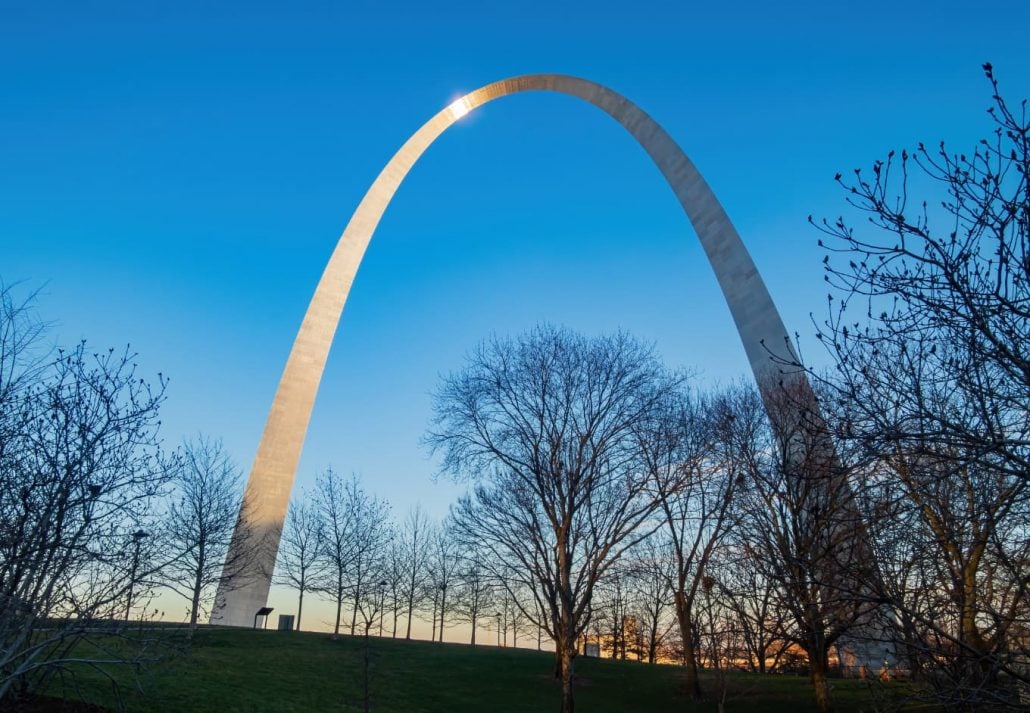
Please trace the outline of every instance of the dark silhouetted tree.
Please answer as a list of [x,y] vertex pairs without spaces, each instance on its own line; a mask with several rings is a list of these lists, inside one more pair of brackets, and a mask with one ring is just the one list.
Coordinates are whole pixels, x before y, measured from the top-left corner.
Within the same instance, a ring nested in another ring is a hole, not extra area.
[[829,315],[818,331],[837,367],[823,382],[829,412],[837,412],[837,437],[858,451],[867,510],[889,574],[875,581],[872,589],[896,611],[909,666],[935,691],[935,702],[963,711],[1012,706],[1017,687],[1030,688],[1028,643],[1028,489],[1030,485],[1030,121],[1025,101],[1015,108],[1003,99],[990,64],[984,66],[994,97],[989,113],[994,130],[968,153],[952,153],[943,146],[890,153],[867,173],[856,169],[852,178],[837,177],[851,206],[868,222],[856,228],[845,218],[817,223],[826,237],[826,278],[831,287]]
[[306,496],[302,496],[291,503],[280,541],[278,556],[278,582],[298,591],[298,603],[296,625],[296,630],[301,630],[304,596],[305,592],[310,591],[322,575],[326,563],[322,550],[324,546],[324,522],[314,501]]
[[557,328],[541,327],[518,339],[491,339],[473,352],[463,370],[449,377],[437,393],[434,427],[427,441],[444,456],[444,471],[473,482],[473,491],[453,509],[461,530],[476,533],[493,560],[505,563],[508,569],[526,572],[537,600],[524,614],[536,620],[544,612],[542,624],[555,643],[557,666],[562,682],[562,712],[573,711],[573,666],[577,643],[589,624],[591,599],[596,582],[624,550],[646,534],[642,527],[658,506],[647,477],[641,441],[664,412],[662,406],[682,384],[682,378],[668,374],[650,349],[623,335],[588,339]]
[[220,441],[199,436],[185,442],[178,451],[172,467],[173,499],[164,522],[164,537],[168,544],[171,559],[162,570],[163,580],[168,587],[185,597],[189,603],[189,627],[195,629],[202,611],[210,603],[216,591],[229,591],[241,585],[243,574],[255,556],[257,546],[229,548],[238,520],[243,523],[242,534],[247,532],[248,512],[241,511],[242,495],[242,476]]
[[416,506],[408,514],[401,528],[397,545],[401,577],[401,596],[404,601],[407,620],[405,638],[410,640],[412,624],[415,612],[420,608],[430,587],[431,577],[431,564],[433,528],[430,520],[420,506]]
[[[168,483],[157,440],[158,414],[166,383],[161,376],[153,386],[138,376],[131,351],[92,353],[83,342],[68,351],[52,350],[42,343],[46,329],[33,313],[31,300],[17,300],[11,289],[0,284],[0,701],[34,687],[43,687],[54,672],[63,670],[72,659],[94,662],[98,650],[109,664],[139,662],[141,640],[122,642],[112,650],[104,640],[123,625],[132,587],[152,577],[154,568],[148,551],[135,548],[133,533],[155,527],[154,501]],[[77,646],[87,637],[94,641],[80,650]]]

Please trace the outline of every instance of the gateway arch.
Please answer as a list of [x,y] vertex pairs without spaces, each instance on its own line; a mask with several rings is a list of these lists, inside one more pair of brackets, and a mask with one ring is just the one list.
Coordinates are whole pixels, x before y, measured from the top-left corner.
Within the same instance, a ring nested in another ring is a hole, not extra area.
[[[606,87],[581,78],[556,74],[533,74],[511,78],[486,85],[458,99],[431,118],[406,141],[380,173],[352,215],[320,279],[292,347],[277,389],[246,487],[244,501],[250,527],[244,531],[238,525],[231,547],[242,548],[255,541],[263,543],[244,571],[233,574],[238,584],[219,590],[211,623],[245,627],[252,626],[257,610],[266,604],[282,526],[318,387],[344,305],[367,246],[394,193],[417,160],[441,133],[467,113],[493,100],[527,91],[554,91],[589,102],[612,117],[636,139],[661,171],[691,222],[718,280],[759,386],[775,384],[781,376],[765,345],[787,344],[787,332],[752,259],[721,205],[692,162],[662,127],[631,101]],[[801,374],[803,392],[812,392]]]

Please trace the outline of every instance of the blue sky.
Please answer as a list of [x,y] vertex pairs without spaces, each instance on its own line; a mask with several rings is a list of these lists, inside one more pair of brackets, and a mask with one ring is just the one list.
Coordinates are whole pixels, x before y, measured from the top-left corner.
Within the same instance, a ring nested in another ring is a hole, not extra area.
[[[837,216],[845,207],[833,173],[867,165],[893,148],[941,140],[966,151],[988,130],[989,89],[979,65],[992,60],[1009,98],[1030,97],[1029,4],[1008,0],[991,4],[989,15],[967,3],[696,3],[640,2],[263,3],[0,3],[0,279],[45,287],[38,306],[63,344],[85,337],[96,347],[133,345],[143,371],[171,376],[163,433],[170,444],[198,431],[221,437],[242,468],[248,469],[285,357],[318,277],[353,208],[394,150],[428,117],[464,92],[508,75],[551,71],[585,76],[623,93],[659,121],[695,161],[738,226],[790,328],[811,336],[810,312],[823,313],[825,295],[815,234],[805,216]],[[325,466],[361,473],[369,488],[390,499],[400,516],[417,500],[442,515],[457,489],[431,479],[435,466],[419,444],[439,375],[461,366],[464,353],[487,334],[519,332],[544,319],[592,334],[622,328],[655,343],[670,365],[696,369],[700,383],[727,382],[746,374],[746,362],[721,296],[691,228],[657,171],[630,137],[598,110],[566,97],[540,94],[506,98],[468,116],[436,142],[408,177],[379,227],[353,290],[327,368],[297,480],[303,487]]]

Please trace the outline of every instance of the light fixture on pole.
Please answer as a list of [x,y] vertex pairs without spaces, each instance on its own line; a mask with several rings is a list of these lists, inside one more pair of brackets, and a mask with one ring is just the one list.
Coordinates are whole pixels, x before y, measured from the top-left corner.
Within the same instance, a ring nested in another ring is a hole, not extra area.
[[136,581],[138,567],[142,540],[149,536],[144,530],[140,529],[132,534],[133,544],[133,554],[131,564],[129,585],[124,620],[128,622],[133,601],[135,580]]
[[387,581],[384,580],[379,582],[379,619],[380,617],[379,626],[379,636],[383,637],[383,622],[385,611],[385,589],[388,585]]

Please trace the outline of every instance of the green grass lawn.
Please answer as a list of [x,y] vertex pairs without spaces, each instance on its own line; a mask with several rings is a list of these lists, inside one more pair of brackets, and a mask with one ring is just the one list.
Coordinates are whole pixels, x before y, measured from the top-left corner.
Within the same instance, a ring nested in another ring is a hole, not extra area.
[[[218,629],[200,629],[188,650],[142,669],[135,677],[130,671],[113,669],[120,683],[118,696],[101,673],[86,669],[77,672],[78,695],[67,685],[57,693],[117,708],[119,697],[126,710],[150,713],[191,711],[221,713],[252,711],[363,711],[364,650],[361,637],[333,639],[324,634]],[[559,690],[552,677],[553,656],[535,651],[371,638],[370,708],[378,713],[441,712],[527,713],[558,710]],[[707,700],[697,706],[689,704],[683,692],[680,667],[582,658],[577,660],[577,710],[587,713],[626,711],[715,711],[716,681],[706,676]],[[779,711],[797,713],[814,710],[810,686],[804,677],[736,674],[729,678],[726,711]],[[872,710],[869,686],[858,681],[834,680],[834,694],[841,711]]]

